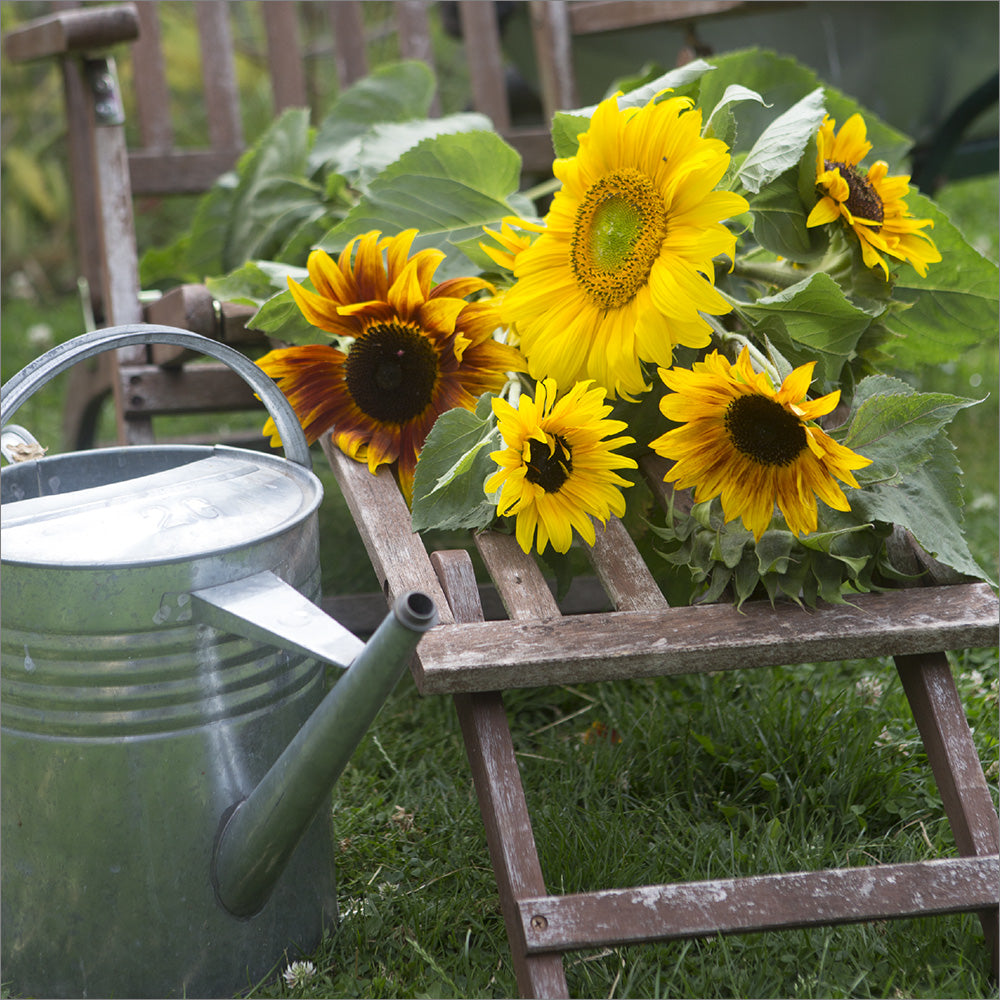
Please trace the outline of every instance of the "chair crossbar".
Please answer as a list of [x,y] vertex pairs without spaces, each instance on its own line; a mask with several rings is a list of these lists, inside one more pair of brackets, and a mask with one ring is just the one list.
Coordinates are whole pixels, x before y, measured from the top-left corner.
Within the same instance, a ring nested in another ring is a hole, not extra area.
[[858,595],[851,605],[825,607],[811,613],[795,606],[755,602],[738,611],[729,604],[668,608],[659,611],[611,612],[532,620],[455,624],[429,633],[421,642],[415,680],[422,694],[439,694],[594,681],[909,654],[994,645],[997,641],[998,601],[988,584],[969,584]]
[[993,855],[862,867],[634,887],[518,900],[518,909],[528,954],[757,931],[769,931],[980,910],[1000,904],[1000,857]]

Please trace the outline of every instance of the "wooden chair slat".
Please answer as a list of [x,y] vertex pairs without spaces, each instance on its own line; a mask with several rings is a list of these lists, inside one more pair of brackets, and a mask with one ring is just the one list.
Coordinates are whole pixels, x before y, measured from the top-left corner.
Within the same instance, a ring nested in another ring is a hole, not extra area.
[[[525,896],[544,895],[546,890],[502,696],[497,691],[455,695],[454,700],[475,785],[498,888],[508,939],[519,942],[512,954],[520,995],[569,998],[569,991],[559,955],[528,956],[516,900]],[[476,595],[476,579],[468,552],[433,553],[431,559],[457,622],[483,622],[483,614]],[[495,561],[507,546],[498,540],[510,537],[488,532],[484,558]],[[519,614],[518,600],[509,594],[513,615]],[[503,574],[504,581],[513,582],[514,574]],[[527,603],[519,610],[531,613]]]
[[515,620],[528,619],[546,619],[560,616],[560,609],[534,559],[522,551],[514,536],[501,533],[488,531],[475,534],[474,541],[495,584],[510,618]]
[[268,61],[271,79],[273,102],[276,114],[289,107],[305,107],[309,105],[305,70],[301,55],[301,44],[296,0],[272,0],[261,5],[261,11],[265,25]]
[[580,103],[578,96],[572,58],[572,33],[569,11],[570,5],[564,0],[531,0],[530,12],[536,51],[548,53],[548,58],[539,61],[538,70],[542,93],[543,108],[547,121],[556,111],[577,108]]
[[618,518],[612,516],[604,528],[597,526],[594,546],[587,551],[599,579],[619,611],[658,611],[666,609],[668,605],[645,562],[642,558],[626,528]]
[[158,154],[154,151],[134,150],[129,154],[129,167],[132,191],[137,195],[160,195],[189,193],[194,194],[205,190],[207,178],[209,187],[220,175],[234,166],[240,154],[239,148],[231,147],[224,149],[189,150]]
[[951,668],[944,654],[896,655],[895,663],[903,688],[909,702],[960,852],[964,855],[985,855],[1000,852],[1000,824],[969,728]]
[[78,52],[105,49],[113,45],[134,40],[139,36],[139,20],[134,4],[121,4],[116,6],[73,10],[64,10],[12,30],[4,36],[4,50],[7,58],[14,62],[21,62]]
[[994,906],[1000,901],[1000,859],[996,855],[759,876],[681,884],[655,885],[520,900],[521,925],[529,954],[557,949],[564,950],[752,931],[774,930],[971,911]]
[[201,64],[204,87],[204,102],[212,144],[214,148],[242,150],[244,141],[231,28],[229,20],[228,2],[214,3],[195,3],[194,8],[196,14],[202,55]]
[[170,97],[167,84],[157,0],[140,0],[136,5],[140,26],[139,38],[132,48],[132,67],[138,119],[143,148],[161,151],[172,147],[174,139],[174,131],[170,113]]
[[152,365],[134,365],[121,375],[121,391],[126,398],[124,404],[126,419],[142,419],[168,413],[187,414],[249,410],[261,406],[246,382],[222,363],[191,364],[180,370]]
[[415,589],[422,590],[435,601],[443,624],[453,623],[453,616],[420,537],[411,530],[409,510],[390,471],[383,466],[375,476],[369,473],[366,466],[347,457],[334,446],[327,436],[321,443],[367,550],[374,570],[389,603],[407,591]]
[[748,6],[746,0],[632,0],[624,5],[616,0],[580,0],[569,4],[573,34],[590,34],[660,23],[680,22],[685,23],[724,13],[735,11]]
[[463,36],[466,41],[466,55],[474,106],[489,117],[498,131],[506,132],[511,126],[510,110],[505,97],[505,74],[501,53],[499,31],[494,4],[479,2],[475,0],[461,0],[459,7]]
[[355,0],[343,0],[328,5],[329,16],[334,35],[334,43],[337,55],[337,66],[338,82],[342,89],[368,73],[368,59],[363,17],[361,4]]
[[999,606],[991,588],[986,583],[858,595],[853,606],[826,606],[821,614],[812,614],[794,605],[771,606],[766,602],[747,603],[741,611],[730,605],[679,607],[657,612],[625,612],[460,626],[426,635],[419,648],[418,688],[425,694],[535,686],[861,658],[996,645]]

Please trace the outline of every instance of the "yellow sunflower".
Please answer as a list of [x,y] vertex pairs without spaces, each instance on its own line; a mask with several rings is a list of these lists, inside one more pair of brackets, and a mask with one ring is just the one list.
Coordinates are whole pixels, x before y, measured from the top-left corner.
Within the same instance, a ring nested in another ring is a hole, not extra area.
[[758,540],[770,524],[776,503],[796,536],[817,530],[817,497],[836,510],[849,511],[849,503],[834,477],[854,487],[859,486],[851,471],[870,465],[870,460],[837,443],[811,421],[832,411],[839,401],[839,390],[814,400],[806,399],[815,362],[804,364],[789,374],[776,392],[766,374],[753,370],[746,347],[734,365],[716,351],[688,369],[659,370],[662,380],[671,391],[659,402],[662,415],[679,424],[650,443],[656,453],[675,462],[665,479],[680,489],[693,487],[696,503],[720,496],[725,520],[739,518]]
[[933,220],[912,218],[904,199],[909,190],[909,175],[888,176],[888,165],[883,161],[876,161],[864,174],[858,166],[873,146],[867,140],[865,123],[859,114],[853,114],[836,133],[835,120],[826,115],[817,135],[816,185],[822,195],[807,219],[807,227],[819,226],[843,219],[859,239],[865,265],[870,268],[880,267],[888,279],[888,268],[883,254],[910,263],[921,276],[925,278],[928,264],[941,261],[941,256],[929,235],[921,230],[933,227]]
[[500,309],[506,322],[514,324],[533,378],[553,377],[560,386],[591,378],[613,396],[633,397],[648,388],[640,361],[669,365],[674,344],[702,347],[709,342],[709,326],[699,313],[725,314],[731,307],[714,288],[713,257],[734,254],[735,238],[721,221],[748,209],[747,201],[732,192],[714,190],[731,160],[724,142],[701,137],[701,114],[686,97],[654,101],[641,108],[618,109],[617,94],[598,105],[575,156],[556,160],[552,170],[563,185],[554,198],[542,232],[530,245],[510,228],[510,221],[530,230],[536,227],[510,219],[502,234],[491,233],[503,249],[494,248],[493,259],[513,270],[515,283],[503,296]]
[[[347,353],[327,344],[296,346],[269,352],[257,364],[276,381],[292,405],[310,444],[329,430],[337,447],[375,472],[381,464],[396,462],[403,495],[411,499],[413,475],[419,452],[438,414],[457,406],[472,410],[481,393],[501,391],[508,371],[524,371],[524,362],[516,350],[493,339],[501,320],[490,302],[468,302],[465,296],[492,288],[480,278],[452,278],[432,287],[432,275],[445,255],[431,248],[409,255],[415,229],[382,240],[376,231],[353,239],[336,261],[319,249],[308,257],[308,271],[316,293],[289,279],[292,295],[307,320],[319,329],[350,339]],[[263,431],[275,445],[280,444],[273,420],[268,420]]]
[[543,553],[549,541],[557,552],[566,552],[570,546],[574,528],[592,546],[596,537],[591,515],[606,523],[611,515],[622,516],[626,503],[619,487],[632,485],[613,470],[638,467],[634,460],[614,453],[615,449],[635,442],[631,437],[606,438],[627,428],[623,421],[606,419],[612,408],[605,403],[605,391],[589,381],[578,383],[560,399],[553,378],[537,383],[534,398],[522,393],[517,409],[500,397],[491,403],[505,447],[489,456],[500,468],[483,484],[487,495],[500,490],[497,508],[499,516],[516,515],[516,537],[523,551],[530,551],[537,532],[538,553]]

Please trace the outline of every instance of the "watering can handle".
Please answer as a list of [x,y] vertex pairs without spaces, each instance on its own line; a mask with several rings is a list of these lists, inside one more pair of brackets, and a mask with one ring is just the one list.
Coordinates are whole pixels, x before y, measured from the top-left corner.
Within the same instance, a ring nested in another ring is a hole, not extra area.
[[273,419],[284,448],[286,458],[308,469],[312,464],[308,446],[294,411],[281,391],[260,368],[233,348],[214,340],[179,328],[149,324],[134,324],[94,330],[60,344],[33,361],[0,388],[0,427],[5,426],[20,406],[42,385],[80,361],[109,350],[127,346],[157,343],[172,344],[200,352],[224,363],[243,379],[260,398]]

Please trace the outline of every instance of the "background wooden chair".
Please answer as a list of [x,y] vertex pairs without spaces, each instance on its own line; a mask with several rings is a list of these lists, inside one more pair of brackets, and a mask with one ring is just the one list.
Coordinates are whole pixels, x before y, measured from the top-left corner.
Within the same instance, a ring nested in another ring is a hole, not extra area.
[[[280,0],[252,3],[199,3],[192,5],[202,57],[202,104],[207,118],[207,144],[185,149],[176,140],[157,0],[127,4],[83,7],[76,3],[52,3],[53,14],[12,30],[4,40],[5,55],[14,62],[54,58],[63,73],[79,266],[87,287],[87,305],[96,326],[148,321],[175,325],[250,349],[264,347],[264,340],[244,325],[252,310],[216,303],[202,286],[183,286],[144,306],[140,293],[133,199],[203,192],[236,163],[246,144],[234,49],[233,16],[260,18],[267,49],[261,55],[263,74],[269,81],[274,114],[292,106],[312,107],[317,120],[333,83],[343,88],[368,72],[369,28],[360,2],[302,3]],[[75,371],[66,406],[66,438],[73,448],[92,445],[99,408],[108,394],[113,394],[119,438],[128,444],[153,441],[152,418],[165,413],[225,412],[257,405],[242,383],[216,365],[187,365],[188,357],[165,348],[123,350]],[[543,123],[525,126],[512,125],[495,3],[456,4],[469,70],[474,109],[484,112],[522,153],[529,169],[549,170],[553,151]],[[389,15],[379,31],[396,35],[398,56],[433,62],[429,18],[433,5],[419,0],[383,4]],[[128,145],[123,97],[114,56],[124,50],[131,59],[137,143]]]

